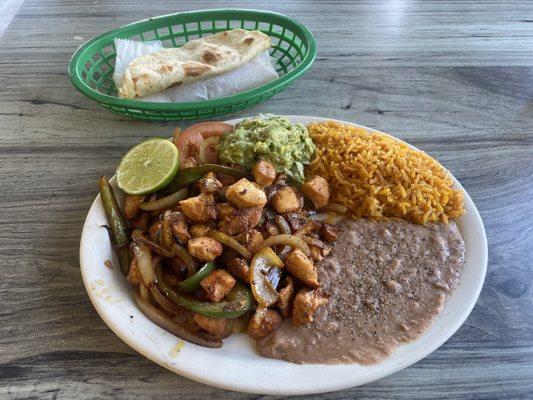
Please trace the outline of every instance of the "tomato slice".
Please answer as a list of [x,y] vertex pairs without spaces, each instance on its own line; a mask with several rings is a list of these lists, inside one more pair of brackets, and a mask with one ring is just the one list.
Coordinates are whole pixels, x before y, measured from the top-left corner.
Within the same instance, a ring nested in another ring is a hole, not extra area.
[[[191,126],[185,129],[178,137],[175,143],[180,153],[180,161],[183,161],[189,157],[197,155],[197,151],[204,140],[213,137],[220,136],[226,133],[232,132],[234,130],[234,126],[223,122],[203,122]],[[218,160],[218,152],[210,146],[206,146],[204,153],[205,163],[216,163]]]

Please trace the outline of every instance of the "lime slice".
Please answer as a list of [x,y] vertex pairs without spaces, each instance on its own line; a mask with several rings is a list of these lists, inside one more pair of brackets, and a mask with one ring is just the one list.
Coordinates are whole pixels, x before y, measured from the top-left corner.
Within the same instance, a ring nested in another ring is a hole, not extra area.
[[154,138],[138,144],[127,152],[122,159],[117,169],[117,183],[120,189],[129,194],[136,195],[148,194],[156,191],[168,185],[178,170],[179,164],[179,152],[173,143],[167,139],[159,138]]

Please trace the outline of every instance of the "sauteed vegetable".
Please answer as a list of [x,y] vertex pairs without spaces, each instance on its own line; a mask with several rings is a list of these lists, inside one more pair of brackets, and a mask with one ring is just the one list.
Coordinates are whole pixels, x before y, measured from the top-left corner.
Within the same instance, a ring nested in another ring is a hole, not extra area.
[[[307,299],[323,304],[327,302],[327,294],[323,292],[318,281],[315,263],[328,255],[338,234],[336,227],[321,220],[327,218],[343,218],[334,211],[342,211],[342,207],[330,203],[328,183],[318,176],[306,177],[301,189],[290,185],[286,173],[277,173],[280,167],[260,158],[248,170],[239,165],[208,164],[205,160],[218,160],[216,141],[204,143],[213,138],[219,138],[232,132],[232,127],[221,123],[203,123],[185,130],[183,139],[177,129],[172,141],[180,152],[180,167],[168,184],[154,193],[126,194],[123,213],[119,208],[113,192],[105,177],[100,178],[99,187],[108,222],[111,240],[117,251],[123,272],[134,288],[134,298],[140,309],[155,323],[187,341],[206,347],[220,347],[223,339],[247,326],[247,332],[254,338],[265,337],[278,328],[284,318],[291,317],[295,326],[310,323],[317,308],[306,303]],[[134,164],[153,167],[158,155],[152,152]]]

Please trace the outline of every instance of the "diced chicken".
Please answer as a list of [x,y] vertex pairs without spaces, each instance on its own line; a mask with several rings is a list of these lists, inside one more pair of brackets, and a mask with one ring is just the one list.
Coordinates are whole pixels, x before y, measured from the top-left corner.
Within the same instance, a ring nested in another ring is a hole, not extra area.
[[184,214],[188,218],[195,222],[206,222],[210,220],[216,219],[217,215],[217,209],[214,200],[213,195],[209,194],[201,193],[198,196],[189,198],[180,202],[181,207]]
[[313,290],[306,288],[302,288],[296,295],[293,302],[292,321],[295,326],[301,326],[313,321],[315,313],[320,306],[327,304],[328,300],[326,296],[319,290]]
[[208,225],[202,224],[194,224],[190,226],[189,231],[190,235],[194,238],[203,237],[201,236],[206,236],[209,229]]
[[325,223],[323,223],[320,228],[320,237],[327,242],[332,242],[336,240],[339,234],[339,229],[333,225]]
[[258,188],[247,179],[243,178],[226,189],[226,197],[228,201],[240,209],[252,207],[263,207],[267,202],[266,195],[262,189]]
[[233,258],[228,260],[226,264],[226,268],[229,273],[233,276],[241,280],[246,283],[250,283],[250,268],[246,260],[242,258]]
[[140,276],[135,258],[131,262],[131,263],[127,277],[128,282],[129,282],[133,285],[140,285],[141,281]]
[[252,169],[252,175],[254,176],[254,180],[261,186],[266,186],[272,184],[272,183],[276,177],[276,170],[274,165],[264,160],[261,160],[256,163]]
[[221,301],[233,288],[236,282],[235,278],[234,278],[227,272],[223,270],[216,270],[200,281],[200,286],[205,290],[207,297],[210,301],[217,302]]
[[232,236],[251,229],[258,225],[261,218],[262,211],[262,207],[254,207],[238,209],[227,203],[222,204],[218,204],[218,208],[220,217],[218,224],[218,229],[223,232]]
[[197,166],[197,162],[195,158],[193,157],[189,157],[180,163],[180,169],[183,169],[195,167]]
[[212,194],[216,193],[222,188],[222,184],[216,177],[214,173],[207,173],[198,183],[198,187],[201,192],[208,194]]
[[254,255],[260,248],[260,246],[263,241],[263,237],[261,233],[255,229],[251,229],[240,234],[235,238],[248,250]]
[[224,336],[227,320],[225,319],[219,319],[211,318],[204,316],[200,314],[195,313],[191,316],[193,320],[199,328],[215,336],[220,337]]
[[288,317],[291,312],[291,303],[293,299],[295,291],[293,280],[288,276],[286,277],[284,287],[279,291],[279,295],[277,303],[277,306],[280,312],[283,317]]
[[148,231],[148,227],[150,222],[151,216],[147,213],[142,213],[137,217],[131,220],[130,225],[131,229],[134,230],[138,230],[144,232]]
[[272,198],[271,205],[275,208],[278,213],[295,212],[301,209],[303,205],[303,203],[298,195],[295,190],[291,187],[285,187],[277,191]]
[[256,339],[263,338],[267,336],[281,325],[282,319],[280,315],[275,311],[271,309],[263,308],[258,308],[252,317],[249,322],[247,331],[250,336]]
[[216,240],[208,237],[199,237],[188,240],[187,246],[189,253],[194,257],[202,261],[208,262],[213,260],[222,254],[223,248],[222,244]]
[[314,204],[316,208],[323,207],[328,204],[330,195],[329,186],[326,180],[320,176],[314,176],[313,178],[307,181],[302,185],[301,189],[305,196],[307,196]]
[[127,194],[124,199],[124,214],[126,218],[131,219],[137,217],[137,216],[141,210],[138,206],[138,204],[144,201],[145,196],[135,195],[131,195]]
[[318,288],[319,286],[317,273],[316,268],[312,261],[299,249],[294,249],[284,258],[284,263],[288,271],[295,277],[301,281],[307,286],[314,288]]
[[191,237],[188,230],[188,224],[185,218],[184,214],[178,211],[166,211],[169,213],[170,221],[170,226],[172,233],[181,244],[186,244]]

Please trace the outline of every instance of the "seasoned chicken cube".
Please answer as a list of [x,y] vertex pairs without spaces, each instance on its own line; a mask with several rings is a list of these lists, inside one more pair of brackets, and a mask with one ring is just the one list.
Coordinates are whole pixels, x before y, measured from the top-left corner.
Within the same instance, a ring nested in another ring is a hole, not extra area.
[[272,183],[276,177],[276,170],[274,165],[269,162],[261,160],[256,163],[252,169],[252,175],[254,176],[254,180],[261,186],[266,186],[272,184]]
[[186,244],[191,237],[188,230],[188,224],[185,218],[184,214],[178,211],[167,211],[169,214],[170,226],[172,233],[181,244]]
[[258,308],[252,317],[249,322],[247,331],[250,336],[256,339],[263,338],[267,336],[281,325],[282,319],[280,315],[275,311],[271,309],[263,308]]
[[208,225],[202,224],[192,224],[189,230],[190,235],[194,238],[203,237],[201,236],[206,236],[209,229]]
[[235,278],[234,278],[227,272],[223,270],[215,270],[206,277],[200,282],[200,286],[205,290],[207,297],[210,301],[217,302],[221,301],[233,288],[236,282]]
[[226,268],[229,273],[233,276],[241,280],[246,283],[250,283],[250,268],[246,260],[242,258],[233,258],[228,260],[226,264]]
[[211,334],[217,337],[221,337],[224,336],[226,327],[227,321],[226,319],[217,319],[204,316],[200,314],[194,313],[192,316],[193,321],[195,322],[198,327]]
[[260,246],[264,239],[261,233],[255,229],[252,229],[247,231],[240,233],[236,238],[242,245],[254,255],[260,248]]
[[330,195],[328,182],[320,176],[314,176],[313,178],[307,181],[302,185],[301,189],[305,196],[307,196],[314,204],[316,208],[323,207],[328,204]]
[[327,242],[332,242],[336,240],[339,234],[339,229],[333,225],[325,223],[323,223],[320,228],[320,237]]
[[138,270],[137,264],[135,259],[134,258],[131,262],[131,263],[127,277],[128,282],[129,282],[134,285],[141,285],[140,274]]
[[318,278],[316,268],[313,263],[302,251],[298,249],[294,249],[284,258],[284,263],[288,271],[295,277],[301,281],[307,286],[314,288],[318,288],[320,286],[318,282]]
[[313,317],[318,308],[323,305],[327,304],[328,300],[326,296],[319,290],[313,290],[306,288],[302,288],[296,295],[293,302],[292,321],[295,326],[301,326],[313,321]]
[[228,201],[240,209],[252,207],[263,207],[267,202],[266,195],[262,189],[258,188],[247,179],[243,178],[226,189],[226,197]]
[[294,189],[290,187],[285,187],[277,191],[272,198],[271,205],[275,208],[278,213],[295,212],[301,209],[303,205],[298,195]]
[[206,174],[198,183],[198,187],[201,192],[208,194],[213,194],[219,191],[222,187],[222,183],[216,178],[215,174],[211,172],[211,173]]
[[251,229],[257,226],[261,218],[262,211],[262,207],[254,207],[238,209],[226,203],[224,204],[219,204],[218,207],[220,218],[218,224],[218,229],[227,234],[232,236]]
[[279,291],[279,295],[277,303],[277,306],[280,312],[283,317],[289,317],[291,310],[291,303],[293,299],[295,290],[293,281],[288,275],[285,280],[285,286]]
[[199,237],[188,240],[187,246],[189,253],[194,257],[202,261],[208,262],[213,260],[222,254],[223,248],[222,244],[216,240],[208,237]]
[[209,194],[201,193],[198,196],[189,198],[185,200],[180,201],[181,208],[186,217],[190,219],[195,222],[206,222],[210,220],[216,219],[217,215],[217,209],[214,200],[213,195]]
[[124,199],[124,214],[126,218],[131,219],[137,217],[137,216],[141,210],[138,206],[140,202],[144,202],[145,196],[137,195],[131,195],[127,194]]

